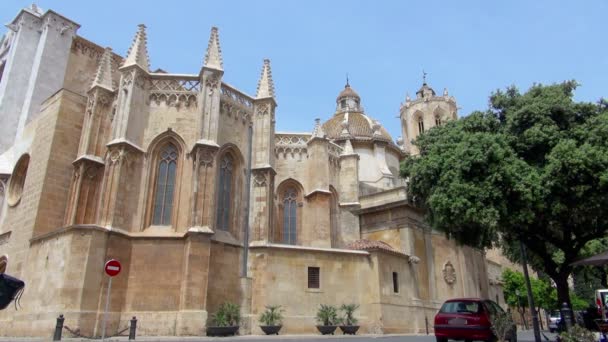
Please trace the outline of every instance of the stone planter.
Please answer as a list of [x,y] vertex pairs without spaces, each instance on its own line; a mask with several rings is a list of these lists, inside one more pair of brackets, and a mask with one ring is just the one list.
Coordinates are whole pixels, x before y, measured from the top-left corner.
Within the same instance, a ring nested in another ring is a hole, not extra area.
[[356,325],[349,325],[345,326],[340,326],[341,331],[342,329],[343,334],[354,335],[355,335],[358,330],[360,326]]
[[282,325],[272,326],[267,326],[261,325],[260,327],[263,332],[267,335],[278,335],[279,332],[282,327]]
[[322,335],[326,335],[331,334],[333,335],[335,330],[336,330],[337,326],[333,325],[329,326],[323,326],[319,325],[317,326],[316,326],[318,330]]
[[211,326],[206,328],[206,332],[207,336],[233,336],[238,332],[239,326],[216,327]]

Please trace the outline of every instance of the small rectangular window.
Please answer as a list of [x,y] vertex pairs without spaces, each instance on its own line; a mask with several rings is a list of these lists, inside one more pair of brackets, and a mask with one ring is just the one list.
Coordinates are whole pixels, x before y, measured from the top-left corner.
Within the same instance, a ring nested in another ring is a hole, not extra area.
[[392,274],[393,282],[393,287],[394,293],[398,293],[399,291],[398,276],[397,272],[393,272]]
[[308,288],[311,289],[319,289],[320,287],[320,268],[318,267],[308,267]]

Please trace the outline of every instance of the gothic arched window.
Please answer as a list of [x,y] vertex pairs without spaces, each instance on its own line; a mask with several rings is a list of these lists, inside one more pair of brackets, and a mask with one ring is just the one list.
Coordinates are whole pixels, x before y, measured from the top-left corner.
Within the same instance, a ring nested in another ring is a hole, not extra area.
[[178,154],[177,148],[173,144],[169,143],[160,150],[157,166],[155,185],[154,207],[152,225],[170,225],[172,216],[175,184]]
[[422,117],[419,117],[418,120],[418,129],[420,134],[422,134],[424,131],[424,122]]
[[440,126],[442,124],[441,117],[438,115],[436,115],[435,118],[435,124],[436,126]]
[[231,154],[227,153],[221,158],[219,169],[218,200],[216,204],[217,212],[217,229],[228,230],[230,218],[232,191],[234,160]]
[[286,244],[296,244],[297,220],[297,205],[298,193],[295,187],[292,186],[287,188],[284,193],[283,196],[283,240],[282,242]]

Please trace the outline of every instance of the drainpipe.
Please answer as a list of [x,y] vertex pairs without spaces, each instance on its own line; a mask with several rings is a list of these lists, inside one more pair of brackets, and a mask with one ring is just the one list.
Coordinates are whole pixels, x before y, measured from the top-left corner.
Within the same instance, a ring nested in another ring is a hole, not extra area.
[[241,277],[246,278],[247,274],[249,246],[249,220],[250,200],[250,196],[251,188],[250,190],[251,178],[252,152],[252,140],[253,130],[252,126],[253,122],[250,120],[248,127],[248,144],[246,178],[245,203],[245,209],[244,207],[245,214],[243,226],[244,231],[243,238],[244,249],[243,253],[242,266]]

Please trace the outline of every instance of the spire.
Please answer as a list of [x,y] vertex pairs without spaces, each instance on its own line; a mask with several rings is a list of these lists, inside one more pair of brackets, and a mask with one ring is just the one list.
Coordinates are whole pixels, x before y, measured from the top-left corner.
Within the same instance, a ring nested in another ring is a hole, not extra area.
[[146,25],[140,24],[132,44],[127,53],[127,56],[124,63],[122,67],[137,65],[146,71],[149,71],[149,60],[147,48]]
[[92,88],[96,87],[96,86],[104,88],[108,90],[113,91],[112,78],[112,48],[107,47],[101,57],[99,65],[91,87]]
[[343,148],[342,155],[350,155],[354,153],[354,150],[351,142],[350,139],[346,139],[348,140],[345,140],[345,144]]
[[258,83],[257,90],[256,99],[267,98],[275,98],[274,89],[274,84],[272,78],[272,74],[270,64],[270,59],[264,59],[264,64],[262,69],[261,76]]
[[312,138],[325,138],[326,135],[325,134],[320,123],[320,118],[316,118],[315,121],[315,126],[312,133]]
[[348,129],[349,127],[349,122],[348,120],[349,116],[349,112],[346,112],[344,116],[344,120],[341,122],[341,126],[342,128],[340,136],[343,137],[347,138],[350,137],[350,133]]
[[223,70],[223,62],[219,40],[218,28],[212,26],[209,40],[204,62],[204,67],[219,70]]

